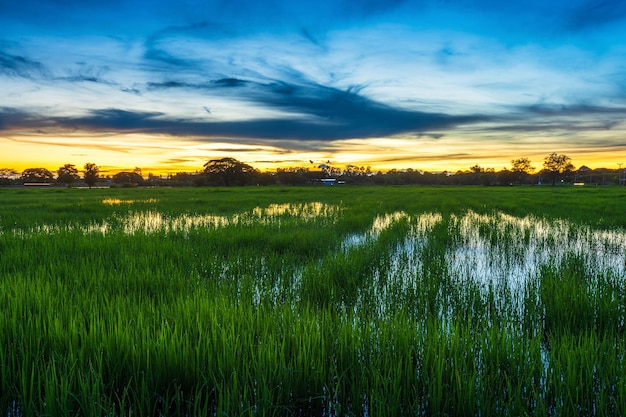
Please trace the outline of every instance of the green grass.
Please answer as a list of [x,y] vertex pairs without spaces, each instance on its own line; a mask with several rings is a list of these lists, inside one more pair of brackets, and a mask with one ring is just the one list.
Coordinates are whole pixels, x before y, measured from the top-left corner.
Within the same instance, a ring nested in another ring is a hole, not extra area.
[[[626,188],[591,189],[536,187],[484,188],[255,187],[248,188],[40,190],[0,189],[0,410],[7,415],[105,416],[217,415],[221,416],[466,415],[624,415],[626,411],[626,338],[626,278],[621,272],[607,271],[597,260],[599,252],[576,251],[573,239],[585,239],[600,229],[624,235]],[[156,213],[168,225],[200,214],[232,219],[223,226],[138,230],[128,234],[127,219],[147,212]],[[551,253],[515,285],[503,273],[532,254],[533,247]],[[556,234],[542,239],[532,227],[524,229],[496,213],[505,213],[566,232],[561,242]],[[477,264],[460,271],[454,262],[484,247]],[[295,214],[253,214],[274,204],[291,204]],[[298,216],[313,201],[331,208],[318,217]],[[371,231],[374,222],[399,211],[405,213],[381,231]],[[605,241],[601,255],[619,259],[620,242]],[[85,231],[88,226],[107,224],[106,233]],[[105,199],[125,200],[119,204],[102,204]],[[468,232],[462,226],[465,220],[472,222]]]

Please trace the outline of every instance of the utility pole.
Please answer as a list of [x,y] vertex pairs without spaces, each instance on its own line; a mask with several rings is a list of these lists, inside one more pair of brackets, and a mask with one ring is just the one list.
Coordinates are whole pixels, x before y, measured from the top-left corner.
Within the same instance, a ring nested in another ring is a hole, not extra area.
[[619,179],[618,183],[620,186],[625,184],[626,182],[626,175],[622,169],[622,167],[623,163],[618,163],[619,168],[618,175]]

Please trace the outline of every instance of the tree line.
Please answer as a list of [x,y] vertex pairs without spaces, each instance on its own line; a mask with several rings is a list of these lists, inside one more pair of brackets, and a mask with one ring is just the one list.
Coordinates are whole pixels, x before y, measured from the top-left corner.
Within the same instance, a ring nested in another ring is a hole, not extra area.
[[195,172],[181,172],[163,177],[150,174],[145,179],[140,168],[136,168],[132,171],[123,171],[109,177],[102,177],[98,166],[93,163],[86,163],[81,171],[72,164],[66,164],[58,168],[55,175],[46,168],[29,168],[20,173],[8,168],[0,168],[0,185],[39,184],[54,184],[66,186],[83,185],[90,187],[98,185],[127,187],[140,186],[234,186],[257,185],[300,185],[329,183],[337,184],[388,185],[500,185],[555,184],[566,183],[617,184],[621,174],[618,170],[602,169],[593,170],[584,166],[576,170],[570,157],[564,154],[552,153],[544,158],[542,169],[537,170],[526,156],[511,161],[511,167],[496,171],[492,168],[484,168],[476,164],[467,170],[433,173],[410,168],[401,170],[394,169],[384,172],[374,172],[368,167],[349,165],[343,167],[333,166],[330,162],[316,166],[312,169],[307,167],[280,168],[271,172],[262,172],[250,165],[230,157],[209,160],[203,166],[202,170]]

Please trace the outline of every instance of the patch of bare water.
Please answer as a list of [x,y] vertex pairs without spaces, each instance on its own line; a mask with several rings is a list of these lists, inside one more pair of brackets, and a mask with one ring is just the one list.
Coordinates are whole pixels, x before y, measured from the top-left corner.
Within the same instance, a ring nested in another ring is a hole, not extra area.
[[[568,256],[575,255],[584,260],[586,268],[595,274],[609,274],[626,278],[626,230],[599,230],[561,220],[546,220],[532,216],[516,217],[501,213],[486,215],[470,211],[462,215],[451,215],[448,222],[448,242],[444,248],[446,274],[460,285],[470,283],[484,289],[518,296],[511,297],[521,303],[527,283],[538,276],[545,265],[558,265]],[[37,234],[52,234],[68,231],[79,231],[86,234],[106,234],[116,232],[128,234],[177,233],[200,229],[222,228],[231,225],[277,225],[293,217],[308,221],[323,219],[334,221],[342,210],[339,206],[315,202],[299,204],[274,204],[227,216],[200,214],[167,215],[155,210],[137,211],[114,215],[102,221],[89,224],[39,225],[27,230],[4,231],[19,237],[26,237]],[[376,216],[366,232],[347,236],[341,244],[344,253],[353,248],[374,243],[384,231],[401,221],[407,222],[410,231],[390,249],[385,267],[380,269],[375,280],[386,283],[375,290],[377,298],[381,299],[381,312],[385,310],[385,303],[393,303],[398,291],[417,291],[425,260],[424,248],[428,244],[433,228],[444,220],[440,213],[410,215],[402,211]],[[291,288],[297,293],[301,272],[296,272],[294,276],[282,278],[291,282]]]
[[371,227],[364,233],[350,235],[345,238],[342,246],[344,250],[348,250],[354,247],[361,246],[367,244],[373,240],[376,240],[380,234],[382,232],[388,228],[393,224],[403,219],[409,219],[409,215],[402,211],[391,213],[387,213],[381,216],[377,216],[373,221]]
[[444,219],[440,213],[425,213],[415,216],[409,216],[402,212],[398,212],[375,220],[367,237],[370,239],[378,237],[379,233],[401,219],[405,219],[409,225],[409,232],[395,247],[391,248],[388,265],[385,270],[376,272],[375,281],[381,283],[373,288],[373,295],[378,300],[377,307],[377,312],[382,318],[398,301],[399,293],[413,292],[418,290],[419,281],[418,277],[423,268],[423,249],[427,244],[433,228]]
[[[156,210],[134,211],[123,214],[116,214],[107,219],[89,224],[38,225],[26,230],[13,230],[14,235],[23,237],[39,234],[54,234],[69,231],[80,231],[85,234],[106,234],[119,231],[131,235],[139,233],[151,234],[158,233],[187,232],[194,229],[212,229],[225,227],[230,225],[261,224],[267,225],[277,223],[286,217],[293,217],[310,221],[323,217],[327,218],[335,216],[339,213],[341,207],[315,202],[298,204],[273,204],[266,207],[257,207],[248,212],[237,213],[230,216],[225,216],[209,214],[194,214],[166,215]],[[117,205],[137,203],[156,203],[157,199],[135,200],[104,199],[103,204]]]
[[102,199],[102,204],[109,205],[120,205],[124,204],[145,203],[156,203],[160,200],[152,198],[142,200],[122,199],[112,198]]
[[330,205],[318,202],[309,202],[311,203],[295,204],[288,203],[282,204],[271,204],[266,208],[257,207],[252,210],[252,216],[259,218],[263,218],[279,216],[288,216],[297,217],[303,219],[315,219],[321,217],[329,217],[334,216],[338,213],[339,207],[334,205]]
[[[451,280],[459,285],[476,285],[485,295],[489,290],[496,294],[496,303],[517,303],[506,307],[521,311],[524,293],[530,280],[537,278],[544,266],[557,266],[569,256],[577,256],[584,260],[586,270],[595,275],[609,274],[626,279],[626,230],[595,230],[588,226],[573,224],[563,220],[547,220],[529,216],[519,218],[502,213],[483,215],[471,211],[463,215],[451,215],[448,226],[449,243],[445,248],[445,272]],[[382,301],[386,299],[391,290],[417,290],[419,278],[423,273],[424,247],[429,238],[429,232],[436,223],[442,221],[441,216],[431,215],[414,222],[413,231],[392,251],[390,265],[385,272],[387,285],[378,291]]]
[[549,221],[530,216],[519,218],[501,213],[490,215],[481,215],[473,212],[469,212],[463,216],[452,216],[450,223],[450,233],[456,236],[459,241],[447,252],[448,270],[460,279],[468,278],[485,285],[495,285],[506,283],[512,290],[517,291],[524,287],[528,279],[538,275],[543,265],[559,265],[566,256],[574,255],[583,258],[589,271],[626,276],[626,233],[621,230],[595,230],[587,226],[576,225],[562,220]]

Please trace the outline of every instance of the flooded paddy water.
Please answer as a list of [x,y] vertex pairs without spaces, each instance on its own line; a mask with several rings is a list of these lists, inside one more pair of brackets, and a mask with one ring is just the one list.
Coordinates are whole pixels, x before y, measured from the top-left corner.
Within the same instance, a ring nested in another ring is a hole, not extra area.
[[[439,248],[444,263],[437,272],[445,274],[450,282],[460,285],[471,284],[483,292],[494,291],[512,296],[505,302],[518,305],[510,311],[519,311],[529,282],[536,279],[545,267],[559,265],[569,257],[579,258],[590,273],[624,279],[626,275],[626,232],[622,230],[597,230],[588,226],[573,224],[565,220],[547,220],[532,216],[516,217],[500,212],[481,214],[470,211],[445,218],[439,213],[408,214],[402,210],[373,217],[368,229],[358,233],[350,233],[340,237],[340,242],[321,257],[349,256],[350,252],[375,244],[381,235],[398,223],[406,225],[402,230],[392,232],[395,236],[384,249],[384,269],[372,268],[372,277],[397,286],[404,290],[418,291],[425,266],[424,259],[432,255],[423,252],[432,238],[433,229],[443,226],[444,242]],[[18,229],[3,232],[24,239],[42,234],[47,235],[71,232],[102,235],[120,234],[127,235],[161,235],[184,234],[228,228],[262,227],[268,234],[280,232],[281,224],[326,222],[332,224],[342,216],[342,207],[315,202],[300,204],[274,204],[231,215],[193,214],[167,215],[152,209],[119,213],[101,221],[88,224],[38,225],[26,230]],[[298,293],[304,267],[294,268],[291,276],[284,276],[274,284],[294,294]],[[101,204],[130,206],[134,203],[158,203],[157,199],[137,200],[105,199]],[[385,306],[386,285],[376,285],[375,296],[381,306]],[[229,271],[238,270],[225,261],[219,276],[228,279]],[[258,263],[262,267],[258,272],[260,278],[269,272],[262,270],[264,254],[260,253]],[[284,298],[275,287],[270,291],[275,297]],[[260,300],[261,290],[257,287],[255,299]],[[325,263],[320,259],[317,265],[322,269]],[[263,280],[259,280],[258,286],[264,286]]]
[[[139,414],[166,415],[181,406],[191,415],[202,410],[210,414],[279,415],[276,409],[295,415],[435,415],[440,414],[617,415],[625,411],[626,335],[626,230],[601,229],[563,219],[548,219],[530,215],[518,217],[495,210],[488,213],[393,210],[359,217],[347,205],[316,202],[265,205],[229,214],[160,211],[158,199],[103,199],[101,204],[114,209],[112,214],[91,221],[44,224],[0,230],[3,260],[0,293],[7,307],[0,321],[14,342],[3,339],[9,350],[0,357],[9,395],[0,398],[13,415],[53,414],[61,410],[88,410],[84,404],[96,403],[110,415],[128,415],[133,410],[153,410]],[[61,389],[72,391],[62,398]]]

